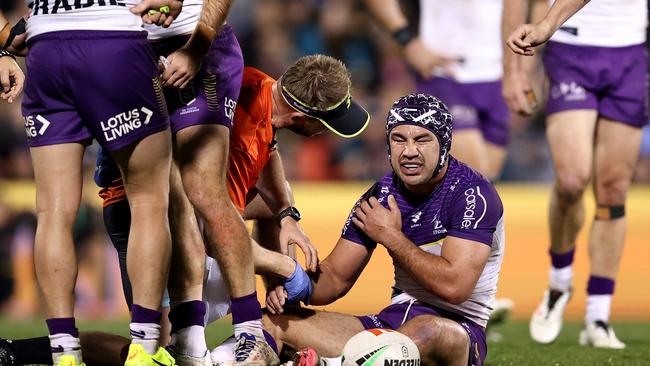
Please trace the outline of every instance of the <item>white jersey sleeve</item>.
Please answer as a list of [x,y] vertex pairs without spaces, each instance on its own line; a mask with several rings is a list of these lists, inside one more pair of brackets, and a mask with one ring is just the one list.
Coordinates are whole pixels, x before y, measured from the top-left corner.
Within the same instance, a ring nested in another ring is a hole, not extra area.
[[621,47],[642,44],[646,39],[646,28],[648,24],[646,0],[595,0],[590,2],[569,19],[565,23],[553,36],[550,40],[562,43],[577,45],[605,47]]

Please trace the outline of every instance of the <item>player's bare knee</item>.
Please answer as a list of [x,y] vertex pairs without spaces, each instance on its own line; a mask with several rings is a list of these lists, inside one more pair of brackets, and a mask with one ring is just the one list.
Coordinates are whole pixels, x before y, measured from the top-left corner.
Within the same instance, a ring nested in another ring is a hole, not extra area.
[[590,178],[589,174],[577,172],[568,172],[564,173],[558,173],[557,179],[555,187],[559,198],[562,202],[571,204],[580,200],[589,182]]
[[416,317],[405,324],[398,330],[409,336],[418,347],[425,364],[446,364],[450,361],[464,356],[467,352],[469,342],[467,334],[458,323],[450,320],[434,316],[426,315]]
[[606,179],[596,183],[597,185],[596,191],[598,204],[603,205],[611,205],[616,206],[625,204],[626,199],[630,186],[630,180],[623,178],[619,178],[615,179]]

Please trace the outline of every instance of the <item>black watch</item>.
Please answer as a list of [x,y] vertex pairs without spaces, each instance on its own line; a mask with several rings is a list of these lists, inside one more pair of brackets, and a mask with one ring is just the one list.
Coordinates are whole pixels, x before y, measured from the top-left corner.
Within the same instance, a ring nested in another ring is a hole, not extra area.
[[279,226],[281,226],[281,222],[283,218],[288,217],[286,216],[293,218],[296,222],[300,221],[301,217],[301,215],[297,208],[292,206],[289,206],[278,214],[276,217],[276,220]]

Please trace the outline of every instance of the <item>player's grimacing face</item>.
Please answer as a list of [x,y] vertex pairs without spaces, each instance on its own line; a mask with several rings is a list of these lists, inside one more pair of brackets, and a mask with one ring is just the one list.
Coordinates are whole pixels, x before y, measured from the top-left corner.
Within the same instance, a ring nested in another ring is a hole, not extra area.
[[391,155],[390,160],[391,165],[394,171],[398,176],[406,185],[413,186],[429,183],[437,165],[439,157],[439,142],[435,135],[429,130],[425,128],[413,125],[401,125],[392,129],[389,136],[389,146]]

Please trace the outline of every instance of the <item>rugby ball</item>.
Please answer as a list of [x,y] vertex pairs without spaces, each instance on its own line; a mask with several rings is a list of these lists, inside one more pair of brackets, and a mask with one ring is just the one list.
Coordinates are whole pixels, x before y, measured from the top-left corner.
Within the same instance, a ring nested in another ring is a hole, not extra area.
[[396,331],[384,329],[369,329],[355,335],[345,344],[343,352],[342,366],[420,366],[420,355],[416,345],[409,337]]

